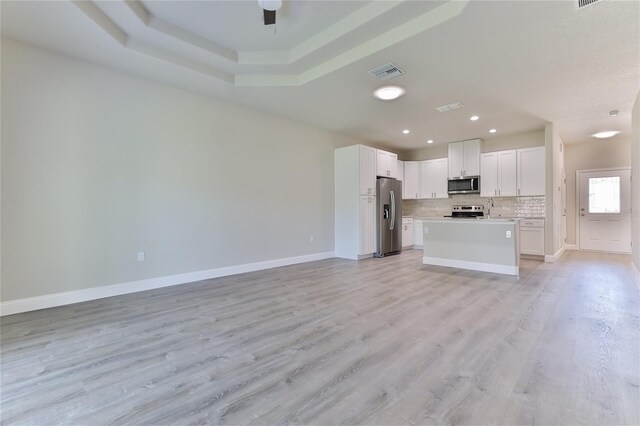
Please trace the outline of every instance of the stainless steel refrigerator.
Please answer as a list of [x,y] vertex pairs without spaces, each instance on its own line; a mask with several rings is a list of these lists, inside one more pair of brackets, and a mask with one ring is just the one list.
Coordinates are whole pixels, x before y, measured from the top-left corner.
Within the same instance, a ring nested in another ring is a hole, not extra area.
[[393,254],[401,253],[402,243],[402,182],[395,179],[385,178],[378,178],[377,183],[377,208],[376,212],[377,244],[377,248],[376,257],[381,257]]

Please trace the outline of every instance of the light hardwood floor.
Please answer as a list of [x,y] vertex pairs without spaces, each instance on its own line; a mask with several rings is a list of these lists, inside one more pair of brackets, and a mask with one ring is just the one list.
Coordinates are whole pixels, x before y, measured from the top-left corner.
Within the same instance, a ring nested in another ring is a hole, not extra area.
[[3,424],[283,424],[587,424],[639,424],[639,287],[628,256],[568,252],[554,265],[525,259],[520,278],[421,265],[419,251],[408,251],[399,256],[357,262],[332,259],[11,316],[2,319],[2,347],[1,418]]

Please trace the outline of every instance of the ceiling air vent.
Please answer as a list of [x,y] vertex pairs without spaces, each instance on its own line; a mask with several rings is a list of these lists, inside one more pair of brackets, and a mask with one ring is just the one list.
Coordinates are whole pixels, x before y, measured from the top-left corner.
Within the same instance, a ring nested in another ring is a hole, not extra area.
[[389,63],[384,65],[377,67],[368,71],[368,73],[381,80],[387,80],[404,74],[404,72],[392,63]]
[[597,2],[602,1],[600,0],[577,0],[578,8],[578,9],[588,6]]
[[461,104],[463,103],[457,102],[455,103],[454,103],[437,107],[436,110],[443,113],[461,108],[465,105]]

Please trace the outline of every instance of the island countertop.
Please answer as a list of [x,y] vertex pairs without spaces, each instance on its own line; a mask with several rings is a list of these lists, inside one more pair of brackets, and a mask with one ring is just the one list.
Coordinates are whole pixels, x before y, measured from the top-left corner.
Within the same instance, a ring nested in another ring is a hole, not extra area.
[[460,223],[485,224],[497,224],[512,223],[516,222],[521,219],[515,218],[484,218],[480,219],[464,218],[437,217],[420,217],[414,216],[414,220],[420,220],[424,222],[443,222],[447,223],[452,222]]

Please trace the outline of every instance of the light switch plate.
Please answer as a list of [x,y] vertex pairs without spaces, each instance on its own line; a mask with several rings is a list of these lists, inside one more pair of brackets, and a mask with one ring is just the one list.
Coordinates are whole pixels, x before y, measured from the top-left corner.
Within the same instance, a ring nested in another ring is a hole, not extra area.
[[511,231],[506,231],[506,238],[510,239],[512,236],[512,235]]

